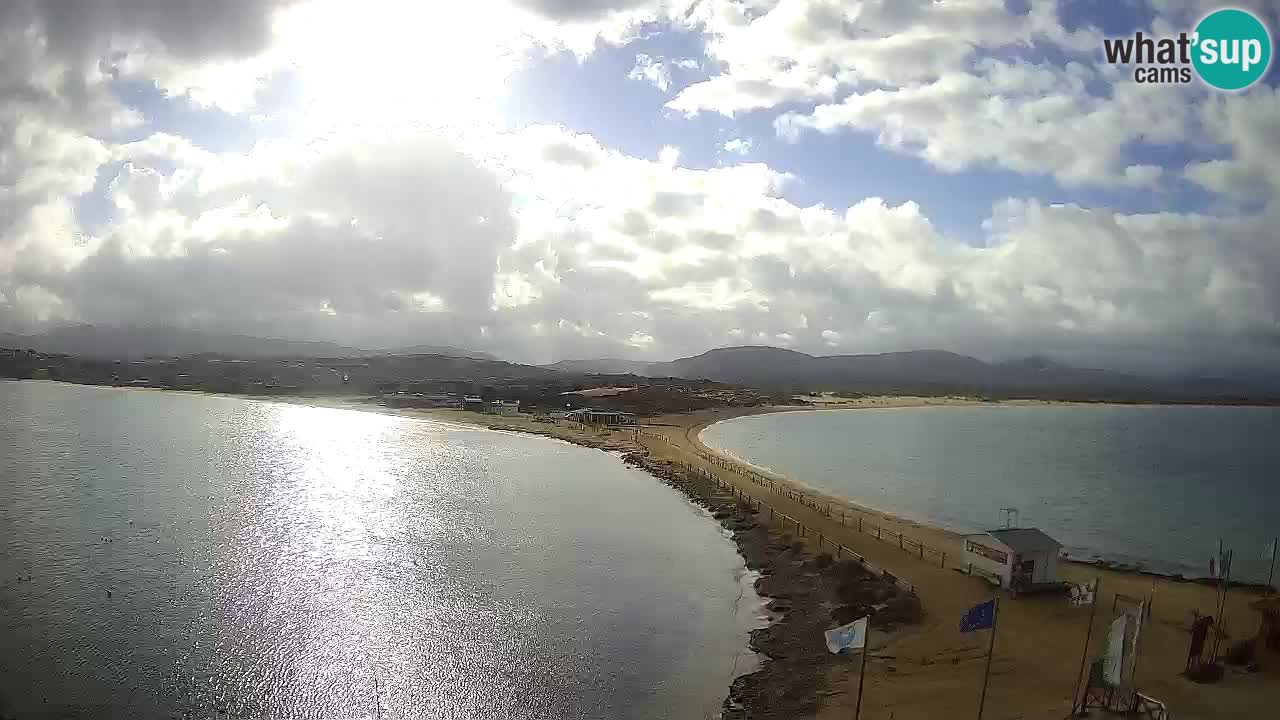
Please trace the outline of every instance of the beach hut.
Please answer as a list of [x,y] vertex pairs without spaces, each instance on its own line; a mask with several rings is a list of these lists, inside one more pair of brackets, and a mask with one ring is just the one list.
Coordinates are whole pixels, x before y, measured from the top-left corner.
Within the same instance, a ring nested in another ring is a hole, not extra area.
[[1057,562],[1062,545],[1040,530],[1033,528],[1003,528],[965,536],[963,558],[971,573],[981,575],[1001,587],[1014,590],[1034,590],[1058,585]]

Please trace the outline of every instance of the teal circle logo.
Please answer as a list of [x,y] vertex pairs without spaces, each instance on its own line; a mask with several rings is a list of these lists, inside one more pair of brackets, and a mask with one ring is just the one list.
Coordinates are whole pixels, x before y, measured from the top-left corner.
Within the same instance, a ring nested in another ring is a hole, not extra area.
[[1196,27],[1193,39],[1193,64],[1200,77],[1212,87],[1229,91],[1242,90],[1254,84],[1266,73],[1270,65],[1272,52],[1271,39],[1267,28],[1257,17],[1246,11],[1234,8],[1217,10],[1204,17]]

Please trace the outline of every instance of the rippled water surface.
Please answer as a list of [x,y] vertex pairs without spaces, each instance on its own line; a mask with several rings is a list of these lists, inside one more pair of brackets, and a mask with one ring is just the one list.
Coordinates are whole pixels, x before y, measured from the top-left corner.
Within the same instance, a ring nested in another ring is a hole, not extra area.
[[1236,550],[1235,577],[1261,582],[1268,578],[1268,546],[1280,531],[1280,407],[1000,406],[869,409],[785,413],[741,418],[712,425],[701,434],[705,443],[855,502],[968,532],[1002,525],[1001,507],[1017,507],[1021,525],[1040,527],[1065,544],[1074,557],[1098,556],[1162,571],[1204,576],[1220,537]]
[[460,428],[378,414],[201,396],[39,383],[0,383],[0,717],[156,716],[431,717],[440,718],[699,717],[717,710],[744,643],[742,562],[720,530],[672,490],[602,453],[539,438]]

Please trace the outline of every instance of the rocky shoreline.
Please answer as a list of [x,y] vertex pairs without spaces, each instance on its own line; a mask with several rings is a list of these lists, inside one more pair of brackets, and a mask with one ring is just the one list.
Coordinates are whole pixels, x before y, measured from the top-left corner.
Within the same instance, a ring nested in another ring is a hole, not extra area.
[[918,598],[851,561],[834,561],[828,553],[813,553],[805,542],[768,526],[767,517],[747,503],[716,487],[713,483],[675,463],[654,458],[643,452],[631,452],[624,456],[625,463],[645,470],[666,484],[683,492],[691,501],[707,509],[725,527],[733,533],[733,539],[748,568],[760,574],[755,583],[756,593],[769,600],[767,607],[775,618],[769,625],[751,631],[749,647],[763,659],[758,670],[735,678],[723,706],[722,718],[794,718],[815,715],[822,697],[829,692],[828,678],[833,667],[856,662],[856,656],[830,654],[825,646],[824,632],[830,628],[870,614],[872,627],[881,633],[922,620],[923,612]]

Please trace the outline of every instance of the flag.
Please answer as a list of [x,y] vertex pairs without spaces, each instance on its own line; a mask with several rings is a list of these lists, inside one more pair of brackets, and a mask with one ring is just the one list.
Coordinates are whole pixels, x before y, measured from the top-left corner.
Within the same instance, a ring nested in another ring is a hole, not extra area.
[[1069,600],[1072,605],[1077,607],[1090,606],[1094,601],[1095,585],[1093,581],[1087,583],[1074,584],[1069,591]]
[[1103,656],[1103,680],[1110,687],[1120,686],[1124,655],[1125,638],[1128,614],[1121,614],[1110,625],[1106,639]]
[[1272,542],[1268,543],[1262,556],[1263,559],[1269,560],[1273,558],[1276,552],[1277,546],[1277,541],[1273,540]]
[[864,617],[839,627],[827,630],[825,634],[827,647],[831,653],[838,654],[844,649],[855,650],[865,648],[869,617]]
[[1126,645],[1122,676],[1122,685],[1127,688],[1132,689],[1136,680],[1135,675],[1139,650],[1139,642],[1147,605],[1144,599],[1136,611],[1131,610],[1126,613],[1130,618],[1131,634]]
[[977,604],[964,614],[960,621],[960,633],[966,633],[991,628],[994,623],[995,599]]

